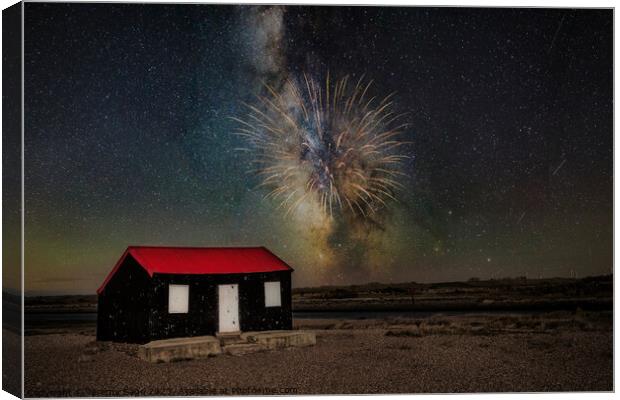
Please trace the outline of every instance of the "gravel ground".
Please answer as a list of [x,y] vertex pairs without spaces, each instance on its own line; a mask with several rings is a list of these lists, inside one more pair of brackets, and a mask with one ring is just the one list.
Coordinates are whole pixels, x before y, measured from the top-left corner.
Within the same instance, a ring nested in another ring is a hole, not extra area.
[[[207,359],[153,365],[135,357],[137,346],[95,342],[91,331],[26,336],[26,371],[25,388],[27,397],[158,395],[330,394],[395,393],[507,392],[574,391],[613,391],[613,343],[611,325],[603,327],[573,328],[509,330],[499,333],[486,330],[422,330],[419,323],[351,322],[297,321],[296,326],[314,330],[317,334],[317,345],[309,348],[298,348],[238,356],[220,355]],[[453,323],[444,321],[435,326],[447,326]],[[411,331],[402,327],[415,326],[419,330]],[[482,323],[477,322],[470,325],[477,327]]]

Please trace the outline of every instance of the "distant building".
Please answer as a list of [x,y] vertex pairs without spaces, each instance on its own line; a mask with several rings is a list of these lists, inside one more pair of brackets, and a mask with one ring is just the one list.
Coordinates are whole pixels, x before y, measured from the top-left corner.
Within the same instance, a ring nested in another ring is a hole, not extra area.
[[159,339],[190,336],[211,335],[220,332],[254,331],[292,329],[291,292],[291,278],[292,268],[264,247],[226,248],[201,248],[132,246],[127,249],[97,291],[98,295],[97,340],[106,340],[141,343]]

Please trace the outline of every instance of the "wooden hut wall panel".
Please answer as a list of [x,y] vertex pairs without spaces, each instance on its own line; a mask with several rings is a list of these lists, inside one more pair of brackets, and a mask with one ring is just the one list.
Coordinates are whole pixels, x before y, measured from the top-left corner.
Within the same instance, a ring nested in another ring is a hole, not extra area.
[[[279,272],[245,275],[244,283],[240,288],[240,323],[242,331],[280,330],[283,329],[292,329],[291,281],[291,274],[289,270],[283,272]],[[277,307],[265,307],[265,295],[264,282],[280,281],[280,292],[281,306]]]
[[[219,328],[218,286],[226,284],[237,284],[239,299],[239,322],[242,331],[292,329],[291,302],[291,271],[286,271],[279,272],[244,274],[186,275],[155,274],[153,280],[153,306],[150,319],[151,335],[153,340],[160,338],[207,335],[215,334]],[[168,312],[168,293],[171,284],[189,285],[189,306],[187,314],[172,314]],[[279,281],[281,290],[281,307],[265,307],[264,286],[265,281]]]
[[151,309],[151,284],[149,274],[130,256],[125,259],[123,263],[107,285],[104,292],[98,296],[98,308],[97,339],[136,342],[149,342],[149,316]]

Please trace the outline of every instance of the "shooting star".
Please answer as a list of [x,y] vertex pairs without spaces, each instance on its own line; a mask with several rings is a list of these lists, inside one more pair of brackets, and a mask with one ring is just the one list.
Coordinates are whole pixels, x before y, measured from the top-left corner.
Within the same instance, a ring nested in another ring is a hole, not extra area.
[[562,167],[566,162],[566,159],[564,159],[553,172],[552,175],[553,176],[555,176],[557,173]]

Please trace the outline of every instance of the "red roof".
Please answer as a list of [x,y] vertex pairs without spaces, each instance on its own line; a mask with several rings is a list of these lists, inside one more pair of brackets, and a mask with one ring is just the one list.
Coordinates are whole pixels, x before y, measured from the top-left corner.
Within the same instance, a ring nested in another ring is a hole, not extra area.
[[129,246],[97,291],[99,295],[128,255],[132,256],[148,273],[152,277],[154,273],[161,274],[232,274],[269,272],[291,270],[293,269],[264,247],[206,247],[202,248],[196,247],[165,247]]

